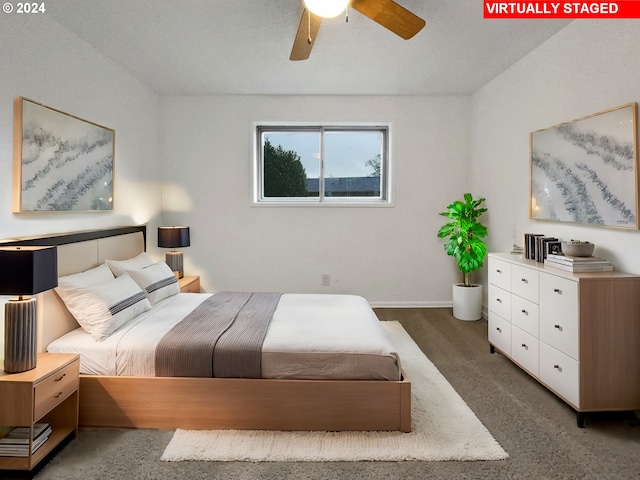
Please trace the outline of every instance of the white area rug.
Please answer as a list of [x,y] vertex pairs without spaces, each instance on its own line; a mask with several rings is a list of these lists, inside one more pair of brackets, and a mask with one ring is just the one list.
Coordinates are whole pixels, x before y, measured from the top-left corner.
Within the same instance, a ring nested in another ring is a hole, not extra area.
[[213,431],[177,430],[160,459],[166,461],[185,461],[189,460],[212,461],[387,461],[417,460],[430,461],[462,460],[466,461],[507,459],[508,455],[496,441],[458,394],[419,348],[398,322],[381,322],[399,353],[403,367],[412,383],[412,433],[388,432],[294,432],[227,430]]

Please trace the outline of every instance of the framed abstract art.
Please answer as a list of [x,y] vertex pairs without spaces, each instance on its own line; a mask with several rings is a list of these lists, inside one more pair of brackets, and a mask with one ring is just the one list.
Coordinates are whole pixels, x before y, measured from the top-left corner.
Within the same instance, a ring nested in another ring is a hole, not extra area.
[[14,152],[13,175],[13,213],[49,211],[113,211],[113,186],[115,135],[114,130],[80,118],[22,97],[16,97],[14,101]]
[[531,133],[530,138],[531,180],[530,191],[531,197],[530,218],[634,229],[638,229],[638,165],[636,120],[637,103],[631,103]]

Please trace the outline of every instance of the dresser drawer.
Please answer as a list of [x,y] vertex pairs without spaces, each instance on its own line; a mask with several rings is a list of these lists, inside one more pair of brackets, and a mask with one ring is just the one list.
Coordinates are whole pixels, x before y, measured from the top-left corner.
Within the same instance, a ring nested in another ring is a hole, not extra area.
[[533,336],[537,339],[539,336],[539,305],[515,295],[513,295],[511,299],[512,306],[511,323],[521,329]]
[[65,399],[78,388],[79,382],[79,360],[76,360],[66,366],[56,371],[35,385],[34,418],[36,421]]
[[490,310],[488,318],[488,336],[489,342],[497,348],[507,356],[511,356],[511,324]]
[[492,284],[489,285],[488,306],[489,311],[492,311],[504,319],[510,322],[511,320],[511,293],[500,288]]
[[539,343],[538,339],[513,325],[511,331],[512,342],[511,355],[514,360],[533,375],[537,377],[539,373]]
[[548,345],[540,341],[540,350],[539,373],[540,380],[575,407],[579,409],[579,377],[578,362]]
[[540,328],[539,339],[574,359],[578,360],[579,323],[578,318],[578,286],[577,282],[545,273],[540,273],[540,302],[539,306]]
[[516,265],[512,266],[511,283],[511,292],[534,303],[538,303],[539,297],[538,299],[539,294],[538,290],[539,286],[539,281],[538,272],[532,269]]
[[511,272],[512,266],[510,263],[492,258],[489,258],[489,266],[488,279],[489,283],[508,291],[511,287]]

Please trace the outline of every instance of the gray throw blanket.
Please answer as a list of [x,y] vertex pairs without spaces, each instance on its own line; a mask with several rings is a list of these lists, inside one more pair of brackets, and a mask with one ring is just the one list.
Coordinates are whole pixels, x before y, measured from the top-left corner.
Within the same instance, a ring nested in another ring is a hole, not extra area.
[[207,299],[162,337],[156,348],[155,357],[155,376],[261,378],[261,357],[262,347],[268,327],[281,295],[275,293],[221,292]]

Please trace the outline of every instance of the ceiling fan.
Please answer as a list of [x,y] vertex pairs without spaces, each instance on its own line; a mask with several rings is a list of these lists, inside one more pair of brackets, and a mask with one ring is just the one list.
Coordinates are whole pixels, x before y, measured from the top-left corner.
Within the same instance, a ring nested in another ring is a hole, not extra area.
[[307,59],[310,54],[321,24],[322,18],[328,18],[335,17],[349,6],[396,34],[405,39],[410,39],[425,26],[425,21],[392,0],[342,0],[342,4],[332,11],[317,10],[313,3],[318,3],[321,8],[326,6],[327,0],[302,0],[305,7],[298,28],[290,56],[290,60],[294,61]]

